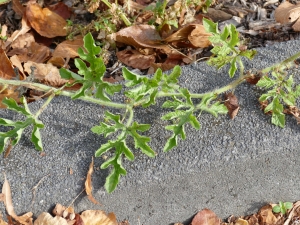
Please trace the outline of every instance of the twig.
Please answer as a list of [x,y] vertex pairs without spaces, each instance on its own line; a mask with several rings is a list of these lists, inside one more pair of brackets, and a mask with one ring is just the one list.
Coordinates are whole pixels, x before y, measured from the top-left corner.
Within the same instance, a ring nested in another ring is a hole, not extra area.
[[74,198],[66,209],[68,209],[75,201],[85,190],[85,188]]
[[43,179],[50,175],[51,174],[48,174],[46,175],[40,179],[38,183],[30,190],[32,190],[32,194],[33,196],[32,198],[31,209],[35,200],[36,191],[39,185],[42,183]]

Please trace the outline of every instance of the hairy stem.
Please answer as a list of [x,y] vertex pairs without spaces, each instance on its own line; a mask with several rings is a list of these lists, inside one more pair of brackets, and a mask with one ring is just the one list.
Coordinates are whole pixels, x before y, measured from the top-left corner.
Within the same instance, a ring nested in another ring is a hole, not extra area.
[[48,98],[44,104],[42,106],[37,112],[34,117],[34,118],[38,118],[39,116],[48,105],[52,100],[55,96],[55,95],[54,91]]
[[[5,84],[17,86],[22,86],[33,89],[46,92],[52,91],[56,94],[54,95],[61,95],[69,97],[73,97],[72,96],[74,93],[67,91],[63,91],[59,89],[61,88],[54,88],[43,84],[30,82],[23,81],[17,80],[7,80],[0,78],[0,82],[1,84]],[[126,108],[127,106],[126,104],[110,102],[104,101],[87,96],[80,96],[79,99],[97,104],[120,109],[122,108]]]
[[261,72],[263,75],[270,72],[270,71],[275,70],[280,67],[283,66],[287,68],[290,68],[295,66],[296,64],[293,62],[300,57],[300,52],[299,52],[295,54],[287,59],[286,59],[279,63],[277,63],[273,65],[262,70],[261,71]]

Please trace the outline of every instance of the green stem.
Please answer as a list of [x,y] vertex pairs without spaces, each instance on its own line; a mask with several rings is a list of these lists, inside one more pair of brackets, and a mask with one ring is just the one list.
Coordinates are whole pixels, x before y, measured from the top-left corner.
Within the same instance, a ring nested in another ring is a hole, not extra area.
[[[63,91],[60,89],[51,87],[43,84],[30,82],[17,80],[7,80],[0,78],[0,82],[1,84],[5,84],[17,86],[22,86],[33,89],[46,92],[52,91],[56,94],[54,95],[61,95],[65,96],[70,97],[75,93],[67,91]],[[102,105],[109,107],[117,108],[121,109],[122,108],[126,108],[127,106],[126,104],[118,103],[103,101],[99,99],[96,99],[92,97],[86,96],[82,96],[77,99],[79,99],[97,104]]]
[[133,110],[131,106],[128,106],[127,109],[129,112],[129,116],[127,120],[126,127],[129,127],[131,124],[133,120]]
[[299,52],[294,55],[283,61],[279,63],[277,63],[273,65],[262,70],[261,71],[261,72],[263,75],[273,70],[275,70],[279,68],[280,69],[279,67],[282,66],[289,68],[294,66],[297,65],[293,62],[300,57],[300,52]]
[[34,118],[38,118],[39,116],[48,105],[52,100],[55,96],[55,95],[54,91],[48,98],[44,104],[42,106],[37,112],[34,117]]

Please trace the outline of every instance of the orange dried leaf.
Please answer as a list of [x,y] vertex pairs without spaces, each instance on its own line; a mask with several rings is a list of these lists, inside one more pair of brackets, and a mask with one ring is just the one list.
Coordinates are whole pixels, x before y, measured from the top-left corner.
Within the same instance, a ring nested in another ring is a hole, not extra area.
[[0,78],[8,79],[9,80],[15,77],[16,77],[16,75],[13,68],[12,63],[11,63],[3,49],[0,49]]
[[4,175],[4,179],[5,177],[4,182],[2,188],[2,194],[4,194],[4,202],[6,209],[7,213],[14,218],[17,217],[17,216],[14,210],[12,202],[11,189],[8,181],[5,174]]
[[60,16],[47,8],[43,8],[43,9],[36,3],[32,3],[34,4],[28,4],[26,10],[26,15],[29,22],[34,29],[42,36],[46,37],[51,38],[59,36],[66,36],[67,32],[65,28],[67,24],[65,20]]
[[299,18],[300,14],[300,4],[294,5],[287,1],[286,1],[279,5],[279,6],[275,11],[275,20],[280,23],[283,24],[284,24],[296,21]]
[[58,45],[57,46],[54,51],[52,55],[53,57],[72,58],[77,57],[78,55],[78,49],[81,47],[83,47],[83,37],[81,36],[78,36],[74,37],[74,40],[68,40],[64,41]]
[[195,47],[201,48],[205,48],[211,45],[211,43],[208,38],[212,35],[211,34],[206,32],[204,26],[202,25],[197,24],[195,28],[191,33],[188,38],[188,39],[192,44]]
[[93,158],[92,156],[92,161],[89,167],[88,174],[87,172],[87,177],[85,183],[85,189],[88,196],[88,199],[95,204],[101,204],[93,197],[92,192],[93,187],[92,184],[92,177],[94,162]]
[[61,217],[55,216],[56,217],[52,217],[49,213],[43,212],[38,217],[34,222],[34,225],[68,225],[68,224],[67,220]]
[[12,8],[15,12],[16,14],[22,17],[24,15],[25,11],[25,9],[19,0],[12,0]]
[[214,212],[208,209],[204,209],[200,211],[199,211],[193,219],[191,225],[219,225],[221,220],[218,218]]
[[98,224],[105,225],[118,225],[115,214],[113,213],[109,213],[107,216],[106,213],[104,211],[98,210],[85,210],[81,215],[81,217],[85,225],[100,225]]
[[277,220],[277,219],[273,213],[272,208],[272,206],[271,205],[268,205],[264,206],[260,209],[258,213],[258,217],[262,223],[267,225],[276,224]]
[[239,106],[237,97],[231,92],[226,94],[225,95],[225,99],[226,97],[224,105],[227,107],[228,111],[228,113],[231,119],[234,119],[238,112],[240,107]]
[[155,61],[155,56],[151,55],[144,55],[139,52],[140,51],[134,50],[125,50],[117,52],[117,56],[120,61],[126,65],[134,68],[141,69],[146,69],[150,67]]

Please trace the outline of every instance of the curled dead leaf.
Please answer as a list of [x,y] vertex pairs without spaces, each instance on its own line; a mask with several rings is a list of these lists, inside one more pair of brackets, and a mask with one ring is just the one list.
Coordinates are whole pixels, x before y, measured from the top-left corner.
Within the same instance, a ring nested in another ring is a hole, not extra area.
[[155,56],[153,55],[144,55],[139,52],[140,51],[134,50],[122,50],[124,51],[120,51],[116,54],[119,60],[126,65],[134,68],[141,69],[148,69],[155,61]]
[[85,225],[100,225],[98,224],[105,225],[118,225],[115,214],[113,213],[109,213],[107,216],[106,213],[104,211],[98,210],[85,210],[81,215],[81,217]]
[[272,208],[272,206],[271,205],[268,205],[264,206],[260,209],[258,213],[258,217],[259,221],[263,222],[262,223],[267,225],[276,224],[277,220],[277,219],[273,213]]
[[234,118],[237,114],[239,110],[240,107],[239,106],[237,97],[231,92],[226,94],[225,95],[225,99],[226,97],[224,105],[227,107],[228,111],[228,113],[231,119],[235,119]]
[[87,177],[85,183],[85,189],[88,196],[88,199],[95,204],[101,204],[93,197],[92,192],[93,187],[92,184],[92,175],[94,168],[93,170],[94,162],[93,158],[92,156],[92,161],[89,167],[88,174],[87,172]]
[[65,28],[67,24],[65,20],[60,16],[47,8],[41,8],[38,3],[34,3],[32,4],[28,4],[26,9],[26,13],[27,19],[28,21],[35,30],[42,36],[46,37],[51,38],[59,36],[66,36],[67,32]]

